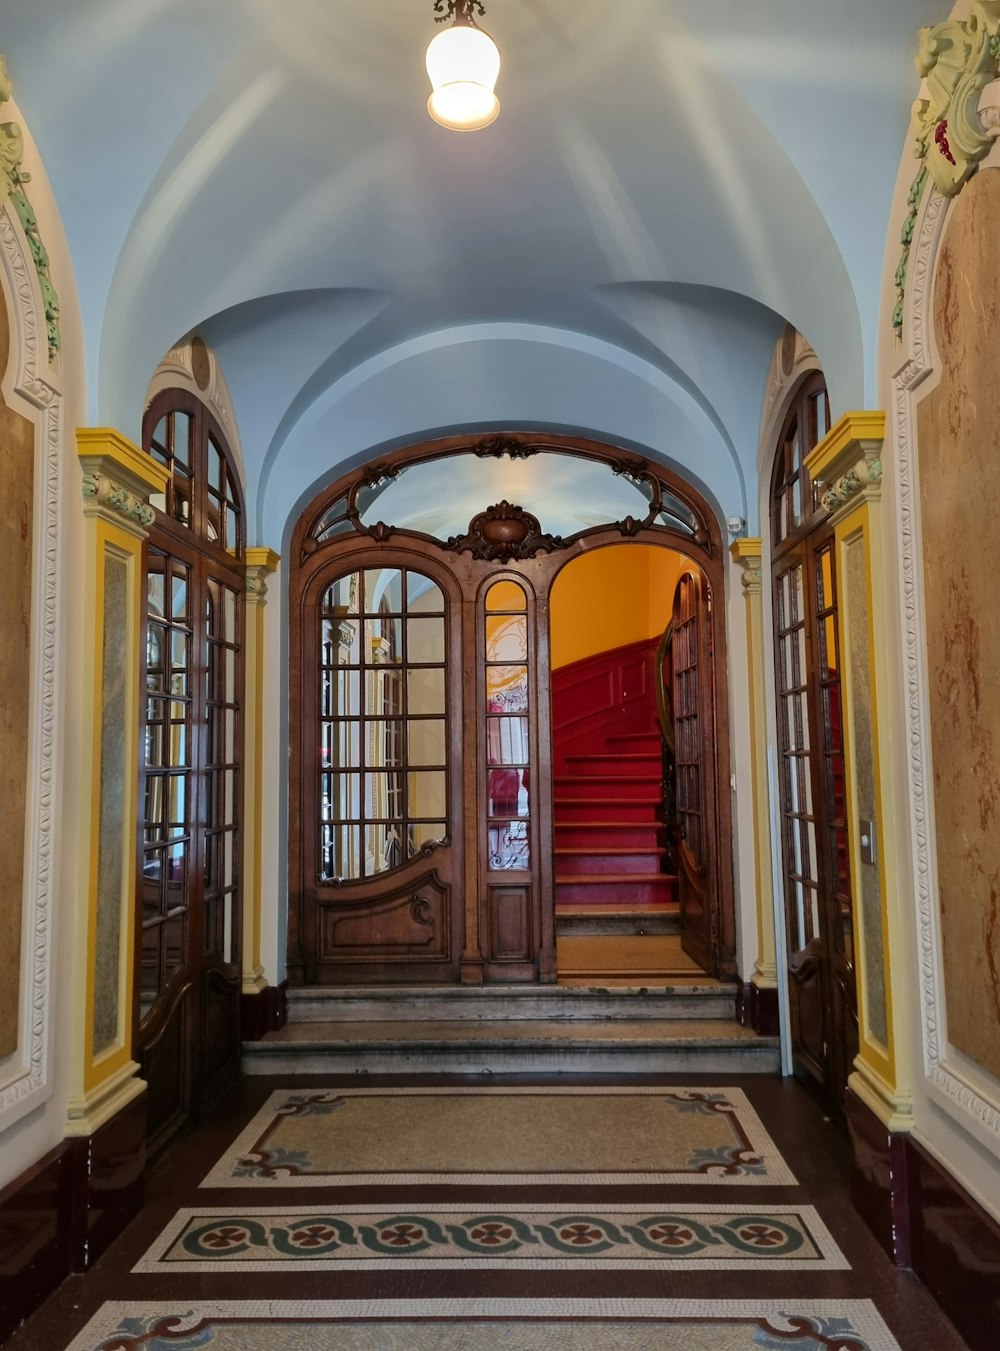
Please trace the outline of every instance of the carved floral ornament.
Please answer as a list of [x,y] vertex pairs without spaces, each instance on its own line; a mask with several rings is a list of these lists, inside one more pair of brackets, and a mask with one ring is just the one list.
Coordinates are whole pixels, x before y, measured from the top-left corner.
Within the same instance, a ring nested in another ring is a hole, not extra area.
[[836,511],[866,489],[880,484],[884,467],[880,458],[863,458],[827,487],[821,497],[823,506],[829,511]]
[[143,496],[118,483],[104,474],[84,473],[81,488],[85,503],[95,507],[104,507],[144,528],[150,527],[155,519],[155,512]]
[[956,196],[1000,134],[1000,118],[992,105],[981,113],[980,104],[984,89],[1000,77],[1000,0],[973,0],[971,16],[966,20],[950,20],[920,30],[916,67],[924,83],[912,109],[911,130],[915,142],[914,154],[921,163],[909,190],[906,216],[901,233],[902,252],[895,277],[897,300],[892,322],[897,335],[901,335],[907,271],[915,225],[928,177],[944,197]]
[[[23,169],[23,135],[20,126],[14,122],[0,123],[0,207],[9,198],[26,236],[37,276],[45,314],[49,359],[53,361],[60,349],[59,317],[60,309],[57,294],[51,280],[48,254],[39,234],[38,222],[25,190],[31,178]],[[0,104],[8,102],[12,94],[12,84],[6,70],[5,58],[0,54]]]
[[469,531],[463,536],[451,537],[444,546],[453,551],[470,553],[474,558],[503,564],[532,557],[541,552],[548,552],[565,547],[567,543],[562,537],[542,533],[539,520],[530,513],[506,501],[488,507],[470,520]]

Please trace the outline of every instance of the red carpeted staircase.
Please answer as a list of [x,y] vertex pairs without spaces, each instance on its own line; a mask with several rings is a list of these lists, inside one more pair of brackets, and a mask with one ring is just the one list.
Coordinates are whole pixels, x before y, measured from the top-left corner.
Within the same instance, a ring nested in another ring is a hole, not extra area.
[[593,906],[625,910],[659,910],[674,906],[676,878],[662,871],[666,854],[662,799],[662,742],[658,731],[605,735],[599,750],[565,756],[565,770],[554,778],[555,894],[557,910]]

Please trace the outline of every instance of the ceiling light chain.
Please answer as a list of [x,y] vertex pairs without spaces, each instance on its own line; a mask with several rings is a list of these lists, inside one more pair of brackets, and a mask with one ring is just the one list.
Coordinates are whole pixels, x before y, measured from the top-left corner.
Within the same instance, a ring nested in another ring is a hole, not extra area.
[[449,129],[468,131],[483,128],[495,120],[500,109],[494,90],[500,67],[500,54],[493,40],[475,21],[486,14],[483,0],[434,0],[435,23],[441,24],[451,21],[451,25],[433,38],[427,49],[426,64],[433,90],[427,105],[431,118]]

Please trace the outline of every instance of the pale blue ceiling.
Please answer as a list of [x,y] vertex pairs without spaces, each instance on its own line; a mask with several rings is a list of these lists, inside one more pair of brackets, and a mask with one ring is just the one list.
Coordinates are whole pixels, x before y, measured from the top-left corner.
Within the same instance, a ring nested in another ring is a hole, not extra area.
[[782,322],[792,320],[821,355],[836,411],[872,403],[878,302],[888,209],[916,82],[912,59],[917,27],[945,16],[930,0],[615,0],[487,0],[487,25],[503,51],[500,120],[473,136],[450,134],[427,119],[423,51],[434,30],[430,0],[73,0],[0,0],[0,32],[20,109],[36,140],[64,219],[84,317],[91,418],[137,435],[146,384],[160,356],[183,335],[199,327],[217,350],[234,397],[249,477],[248,495],[260,542],[276,541],[300,495],[370,448],[465,425],[560,426],[643,446],[701,481],[725,514],[750,515],[763,375]]

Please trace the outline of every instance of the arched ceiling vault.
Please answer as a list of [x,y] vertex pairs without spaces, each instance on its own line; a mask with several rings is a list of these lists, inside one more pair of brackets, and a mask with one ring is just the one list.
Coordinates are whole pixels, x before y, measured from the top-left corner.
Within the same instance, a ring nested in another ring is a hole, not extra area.
[[503,50],[500,120],[473,136],[448,133],[427,119],[423,51],[433,30],[431,0],[212,0],[36,0],[5,15],[3,41],[20,106],[39,146],[63,216],[85,319],[92,418],[137,434],[145,385],[163,352],[196,327],[215,347],[234,393],[258,531],[273,532],[304,486],[365,447],[457,424],[565,426],[640,442],[706,478],[724,510],[746,514],[745,479],[753,473],[763,380],[776,335],[787,320],[805,333],[823,361],[836,410],[871,402],[878,297],[888,206],[915,85],[911,56],[918,26],[944,16],[931,0],[770,0],[766,7],[739,0],[488,0],[486,24]]

